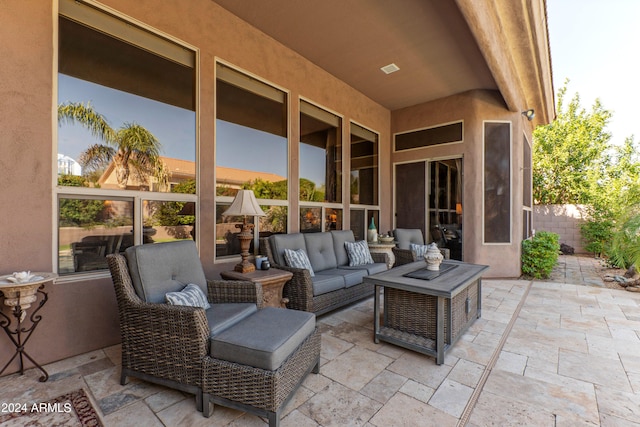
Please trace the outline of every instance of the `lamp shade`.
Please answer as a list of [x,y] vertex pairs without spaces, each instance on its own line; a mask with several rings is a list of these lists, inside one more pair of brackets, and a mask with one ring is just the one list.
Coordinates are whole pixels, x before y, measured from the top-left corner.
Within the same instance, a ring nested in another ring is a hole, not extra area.
[[267,216],[262,210],[259,205],[252,190],[239,190],[231,205],[222,215],[225,216]]

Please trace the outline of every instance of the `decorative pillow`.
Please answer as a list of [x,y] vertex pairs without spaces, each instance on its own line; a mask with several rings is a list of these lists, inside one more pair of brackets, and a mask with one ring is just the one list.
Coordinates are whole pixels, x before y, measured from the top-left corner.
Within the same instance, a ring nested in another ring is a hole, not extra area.
[[422,245],[418,244],[412,243],[410,245],[410,249],[415,255],[417,260],[423,258],[426,253],[428,249],[428,245]]
[[362,240],[357,242],[345,242],[345,247],[348,255],[349,261],[349,266],[356,266],[369,264],[373,264],[375,262],[372,258],[366,241]]
[[199,286],[194,284],[188,284],[180,292],[170,292],[165,295],[166,302],[171,305],[176,305],[200,307],[206,310],[210,308],[210,305],[205,294]]
[[304,249],[293,250],[291,249],[284,249],[284,255],[287,266],[295,268],[300,268],[309,270],[310,276],[314,277],[315,275],[309,259]]

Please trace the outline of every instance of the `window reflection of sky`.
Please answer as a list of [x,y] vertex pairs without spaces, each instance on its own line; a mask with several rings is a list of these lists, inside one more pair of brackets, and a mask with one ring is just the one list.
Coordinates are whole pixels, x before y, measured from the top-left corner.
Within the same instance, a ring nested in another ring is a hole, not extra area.
[[[195,112],[156,101],[61,74],[58,74],[58,103],[71,102],[90,102],[94,109],[105,117],[110,126],[116,130],[126,122],[135,122],[149,130],[162,144],[161,155],[167,157],[195,161]],[[82,126],[65,123],[58,127],[58,152],[73,158],[77,160],[80,153],[90,145],[98,141]]]

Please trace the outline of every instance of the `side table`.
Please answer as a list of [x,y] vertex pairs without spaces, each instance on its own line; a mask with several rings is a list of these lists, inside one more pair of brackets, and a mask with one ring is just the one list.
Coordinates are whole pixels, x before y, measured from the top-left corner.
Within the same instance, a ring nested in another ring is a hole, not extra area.
[[[0,276],[0,291],[4,297],[4,304],[12,308],[13,320],[0,310],[0,325],[15,346],[15,353],[0,371],[0,375],[4,372],[15,358],[19,355],[20,368],[19,372],[22,376],[24,372],[24,356],[44,374],[38,380],[45,383],[48,379],[48,373],[25,351],[25,346],[29,339],[43,317],[37,314],[48,300],[48,295],[42,290],[47,282],[53,281],[57,277],[55,273],[33,273],[29,280],[21,282],[13,282],[14,275]],[[38,298],[39,293],[42,297],[38,305],[29,317],[31,323],[28,327],[23,325],[28,309]],[[16,324],[13,330],[11,326],[14,318]]]
[[384,253],[388,255],[388,268],[391,269],[395,263],[395,256],[391,248],[397,247],[395,243],[368,242],[369,250],[372,253]]
[[281,308],[285,308],[289,300],[283,297],[282,293],[285,283],[291,279],[293,274],[287,271],[272,268],[268,270],[257,270],[247,273],[243,273],[235,271],[224,271],[220,273],[222,278],[228,280],[245,280],[261,284],[263,289],[263,301],[265,306]]

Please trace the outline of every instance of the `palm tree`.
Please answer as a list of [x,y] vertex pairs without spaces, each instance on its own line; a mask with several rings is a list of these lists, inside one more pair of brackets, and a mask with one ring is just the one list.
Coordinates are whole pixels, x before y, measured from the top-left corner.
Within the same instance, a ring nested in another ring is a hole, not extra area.
[[124,123],[119,129],[115,130],[110,126],[104,116],[96,112],[90,104],[68,102],[58,105],[58,123],[77,123],[82,125],[90,131],[92,135],[101,140],[104,144],[94,144],[86,149],[80,156],[79,162],[87,173],[103,169],[112,161],[114,165],[118,186],[122,189],[126,188],[131,173],[140,182],[148,183],[149,177],[153,176],[163,185],[168,184],[168,174],[165,166],[160,157],[161,144],[154,135],[142,126],[136,123]]

